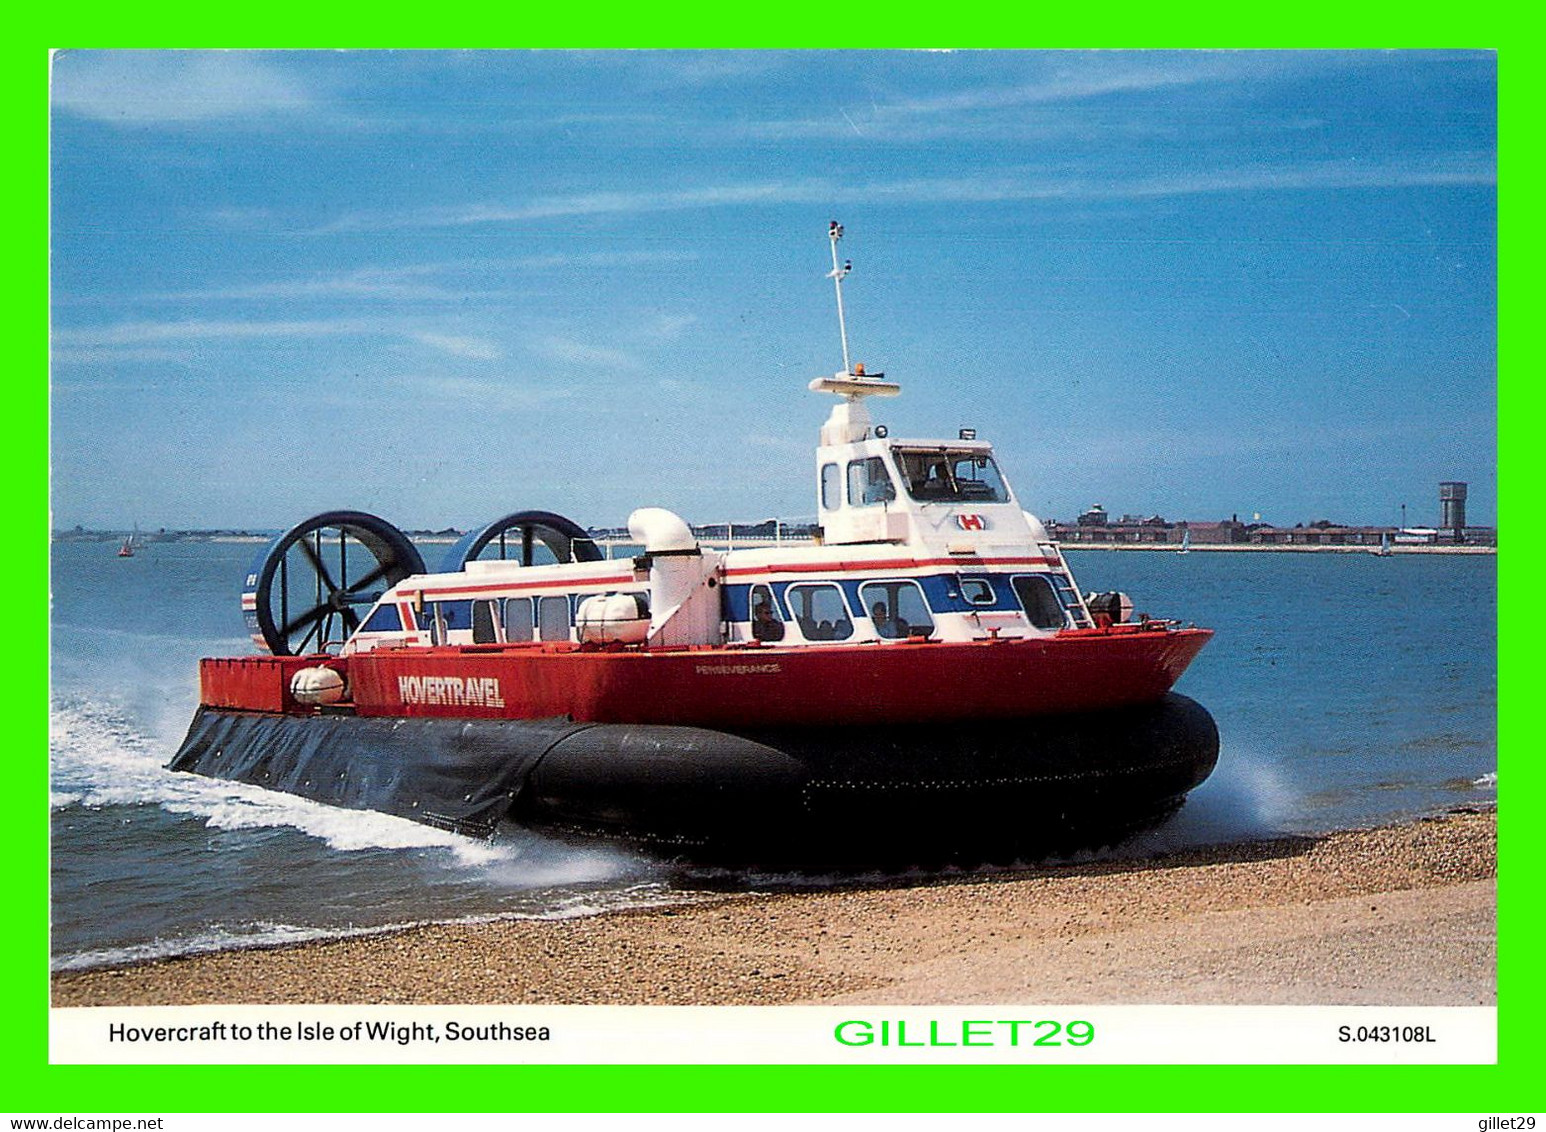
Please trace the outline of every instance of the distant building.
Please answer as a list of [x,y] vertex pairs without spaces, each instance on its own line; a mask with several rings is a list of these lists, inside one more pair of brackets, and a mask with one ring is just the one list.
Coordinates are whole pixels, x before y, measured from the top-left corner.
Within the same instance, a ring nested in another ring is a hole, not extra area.
[[1439,483],[1439,492],[1441,519],[1439,524],[1442,529],[1449,531],[1456,542],[1463,542],[1466,525],[1466,504],[1468,484],[1464,482],[1447,481]]
[[1309,525],[1290,528],[1278,528],[1268,524],[1252,524],[1244,541],[1249,544],[1291,546],[1356,546],[1379,547],[1384,540],[1395,533],[1395,528],[1381,527],[1344,526],[1324,520],[1319,520]]
[[1229,519],[1216,522],[1189,522],[1183,525],[1190,534],[1191,544],[1200,546],[1241,544],[1249,541],[1249,528],[1238,520],[1238,517],[1233,516]]
[[1147,518],[1125,515],[1115,522],[1099,505],[1080,515],[1073,525],[1051,520],[1046,523],[1050,536],[1066,545],[1179,545],[1189,536],[1189,545],[1196,547],[1236,545],[1250,546],[1379,548],[1384,543],[1400,545],[1456,545],[1497,546],[1497,531],[1493,528],[1403,528],[1384,526],[1353,526],[1322,518],[1290,527],[1279,527],[1263,522],[1242,523],[1237,515],[1222,521],[1168,521],[1157,515]]
[[721,540],[736,538],[756,538],[761,539],[776,538],[782,533],[788,533],[792,526],[775,518],[755,522],[734,522],[693,525],[691,529],[697,537]]

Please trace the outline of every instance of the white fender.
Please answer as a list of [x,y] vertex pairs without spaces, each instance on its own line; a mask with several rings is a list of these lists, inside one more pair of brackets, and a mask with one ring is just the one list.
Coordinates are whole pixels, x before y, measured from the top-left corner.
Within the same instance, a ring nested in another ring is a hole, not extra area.
[[610,643],[639,644],[645,641],[650,625],[648,610],[640,608],[644,601],[632,594],[593,595],[580,603],[576,613],[576,630],[581,643]]
[[293,698],[300,703],[308,705],[329,705],[342,701],[345,691],[345,683],[342,675],[334,669],[317,666],[298,669],[290,680],[290,691]]

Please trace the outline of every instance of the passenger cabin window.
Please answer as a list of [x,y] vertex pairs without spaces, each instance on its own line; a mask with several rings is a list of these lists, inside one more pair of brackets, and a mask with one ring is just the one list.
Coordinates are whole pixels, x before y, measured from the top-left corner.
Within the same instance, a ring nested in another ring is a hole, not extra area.
[[437,620],[442,621],[446,631],[455,631],[470,630],[472,626],[472,602],[467,600],[460,601],[446,601],[437,603]]
[[395,603],[388,602],[379,606],[371,613],[362,627],[361,631],[373,633],[380,632],[401,632],[403,628],[402,617]]
[[850,506],[861,507],[895,500],[896,493],[884,461],[879,457],[870,457],[850,462],[847,467],[847,501]]
[[432,644],[438,646],[448,644],[450,633],[470,630],[472,626],[472,602],[467,600],[428,603],[423,614],[419,618],[422,627],[430,633]]
[[1009,501],[1009,493],[990,454],[981,450],[966,451],[938,448],[934,449],[893,450],[913,499],[923,502],[954,502],[997,503]]
[[785,635],[785,626],[769,585],[754,585],[750,592],[750,622],[753,639],[770,642],[781,641]]
[[497,643],[497,633],[495,615],[495,600],[479,600],[473,602],[471,611],[472,629],[473,644]]
[[961,595],[965,601],[972,605],[981,606],[993,605],[995,601],[995,595],[991,582],[983,578],[960,578],[960,589]]
[[506,643],[530,642],[533,638],[533,616],[531,598],[522,597],[504,599],[503,621]]
[[859,590],[862,603],[881,638],[904,639],[910,636],[931,634],[934,626],[924,595],[919,585],[912,581],[865,582]]
[[786,591],[786,599],[803,636],[809,641],[847,640],[853,633],[853,624],[840,588],[833,583],[792,584]]
[[543,641],[565,641],[571,639],[570,603],[567,597],[559,596],[546,596],[538,598],[538,621],[539,639]]
[[1012,583],[1016,594],[1032,625],[1042,629],[1055,630],[1064,628],[1067,622],[1064,609],[1047,577],[1040,575],[1019,575],[1014,578]]

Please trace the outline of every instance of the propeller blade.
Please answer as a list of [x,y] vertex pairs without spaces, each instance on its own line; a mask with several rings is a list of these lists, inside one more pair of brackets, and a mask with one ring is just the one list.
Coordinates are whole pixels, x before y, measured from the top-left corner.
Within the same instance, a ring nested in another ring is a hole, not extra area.
[[334,583],[326,566],[309,540],[303,538],[297,543],[302,549],[318,576],[325,585],[326,591],[331,592],[339,589]]
[[292,634],[307,625],[318,621],[331,611],[331,605],[325,602],[315,606],[281,626],[280,633],[287,638]]
[[313,638],[322,624],[322,618],[318,618],[312,625],[312,627],[295,647],[293,655],[300,655],[304,653],[308,644]]
[[392,570],[395,563],[383,562],[370,572],[350,585],[346,586],[343,592],[348,595],[353,595],[362,587],[373,583],[387,576]]

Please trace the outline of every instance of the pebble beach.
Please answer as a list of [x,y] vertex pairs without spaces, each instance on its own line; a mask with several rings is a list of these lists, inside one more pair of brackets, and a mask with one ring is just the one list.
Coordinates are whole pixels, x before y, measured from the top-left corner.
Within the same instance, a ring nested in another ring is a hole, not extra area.
[[861,1002],[907,1004],[995,1002],[1174,1004],[1494,1005],[1496,1001],[1496,814],[1462,812],[1383,828],[1213,846],[1156,856],[1029,867],[1008,871],[901,877],[807,890],[726,894],[677,905],[563,920],[514,919],[442,924],[274,948],[219,952],[114,968],[56,973],[51,998],[56,1007],[225,1003],[786,1005]]

